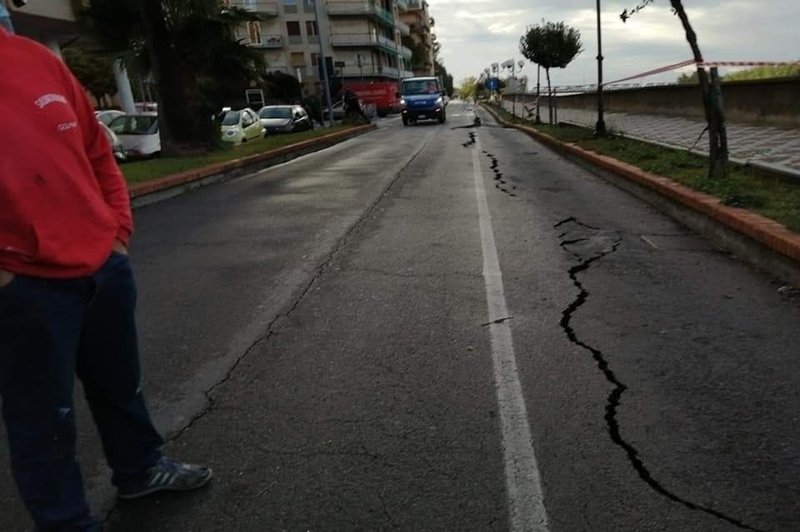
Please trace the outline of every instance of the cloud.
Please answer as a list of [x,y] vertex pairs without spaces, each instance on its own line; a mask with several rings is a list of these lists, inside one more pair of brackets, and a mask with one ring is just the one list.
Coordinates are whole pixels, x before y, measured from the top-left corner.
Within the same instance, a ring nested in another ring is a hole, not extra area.
[[[554,83],[573,84],[594,82],[597,75],[597,15],[593,3],[586,0],[562,0],[540,1],[534,5],[528,0],[460,0],[455,9],[452,0],[429,0],[431,16],[437,21],[434,30],[442,47],[441,58],[457,83],[468,76],[474,76],[490,64],[511,58],[520,59],[519,40],[527,27],[543,20],[564,22],[580,31],[584,50],[566,69],[553,71]],[[773,0],[767,3],[748,0],[727,0],[722,9],[716,0],[684,1],[688,16],[697,34],[699,45],[706,60],[759,60],[792,61],[800,59],[800,38],[796,29],[800,14],[800,0]],[[635,7],[637,0],[601,0],[601,17],[605,80],[618,79],[692,58],[692,54],[679,19],[672,13],[667,0],[658,0],[623,23],[619,16],[623,9]],[[644,83],[674,81],[681,71],[675,71],[642,79]],[[527,62],[524,70],[530,78],[535,78],[535,66]]]

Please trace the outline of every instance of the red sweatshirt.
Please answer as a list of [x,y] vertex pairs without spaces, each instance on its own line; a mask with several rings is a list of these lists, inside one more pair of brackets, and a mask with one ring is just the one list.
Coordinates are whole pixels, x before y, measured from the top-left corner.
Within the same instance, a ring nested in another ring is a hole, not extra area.
[[105,135],[99,126],[83,89],[64,64],[48,49],[31,40],[9,34],[0,28],[0,268],[19,274],[48,278],[71,278],[91,275],[108,259],[116,238],[127,244],[132,228],[130,202],[126,184],[114,158]]

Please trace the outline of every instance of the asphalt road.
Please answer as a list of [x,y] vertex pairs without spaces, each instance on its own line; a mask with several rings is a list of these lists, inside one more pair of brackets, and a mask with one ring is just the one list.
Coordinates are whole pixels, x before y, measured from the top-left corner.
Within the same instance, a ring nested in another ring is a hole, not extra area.
[[[473,113],[454,102],[447,123],[403,128],[396,117],[382,121],[377,131],[278,167],[137,210],[133,258],[140,284],[140,321],[146,392],[173,456],[214,466],[217,479],[204,491],[116,504],[90,423],[84,409],[80,451],[93,501],[112,531],[422,530],[685,531],[800,529],[800,413],[799,378],[800,302],[779,295],[780,284],[720,252],[644,204],[556,156],[521,133],[499,127],[483,113],[483,127],[471,128]],[[0,530],[24,530],[29,526],[5,471],[0,478]]]

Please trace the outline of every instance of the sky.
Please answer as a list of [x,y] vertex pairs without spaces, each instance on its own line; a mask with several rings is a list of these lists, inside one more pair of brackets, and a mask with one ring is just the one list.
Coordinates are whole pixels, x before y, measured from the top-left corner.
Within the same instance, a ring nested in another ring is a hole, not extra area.
[[[562,22],[580,31],[583,50],[565,69],[551,69],[552,85],[592,84],[597,82],[597,0],[428,0],[430,16],[435,20],[433,30],[441,47],[440,58],[458,87],[465,78],[478,75],[493,63],[501,63],[509,59],[526,61],[517,76],[528,75],[528,88],[536,84],[537,68],[523,57],[519,50],[519,40],[528,27],[545,21]],[[800,0],[682,0],[697,37],[705,61],[800,61]],[[691,59],[692,54],[680,21],[672,12],[669,0],[656,0],[623,24],[619,16],[623,10],[635,7],[640,0],[600,0],[604,81],[611,82]],[[689,67],[649,76],[625,83],[666,83],[675,81],[681,73],[691,73],[695,68]],[[507,69],[499,76],[504,79],[511,73]],[[721,75],[734,70],[720,67]],[[545,85],[544,70],[540,82]]]

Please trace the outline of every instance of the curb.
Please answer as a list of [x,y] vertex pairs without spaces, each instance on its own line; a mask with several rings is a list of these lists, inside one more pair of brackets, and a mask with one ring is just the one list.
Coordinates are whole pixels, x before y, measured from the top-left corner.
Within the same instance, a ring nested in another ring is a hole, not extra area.
[[483,107],[499,122],[505,126],[521,131],[557,152],[577,162],[586,163],[587,168],[595,171],[616,185],[650,203],[679,221],[704,235],[720,247],[731,252],[761,269],[796,285],[800,285],[800,235],[789,230],[780,223],[747,210],[724,205],[715,197],[692,189],[663,176],[649,173],[627,163],[583,149],[573,144],[562,142],[533,128],[506,122],[490,108]]
[[231,179],[251,172],[260,170],[325,148],[376,129],[377,125],[373,123],[367,125],[359,126],[249,156],[192,169],[142,183],[133,184],[128,187],[130,199],[134,208],[164,200],[210,184]]

